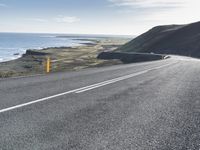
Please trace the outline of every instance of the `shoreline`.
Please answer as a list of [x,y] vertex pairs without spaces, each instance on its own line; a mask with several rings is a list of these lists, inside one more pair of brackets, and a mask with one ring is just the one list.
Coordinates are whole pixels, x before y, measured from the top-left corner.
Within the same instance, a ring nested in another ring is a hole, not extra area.
[[[31,50],[37,51],[39,51],[37,52],[50,49],[54,48],[55,49],[67,48],[70,49],[70,48],[72,49],[77,47],[86,45],[87,46],[95,46],[98,41],[98,40],[91,39],[85,38],[87,39],[78,39],[77,38],[73,39],[73,40],[77,41],[75,40],[80,41],[87,41],[84,43],[80,42],[73,46],[67,46],[51,47],[47,47],[49,46],[41,48],[27,49],[23,52],[25,53],[20,54],[20,52],[14,53],[12,54],[13,58],[11,59],[9,59],[4,61],[4,59],[8,59],[6,58],[4,58],[0,59],[0,63],[8,62],[11,61],[19,59],[28,52],[27,51]],[[55,38],[61,38],[59,37],[55,36],[57,37]]]
[[[104,51],[112,51],[112,50],[129,41],[129,39],[123,39],[108,38],[104,39],[98,39],[94,44],[94,41],[89,43],[83,43],[78,46],[64,47],[51,47],[40,49],[28,49],[25,54],[24,54],[19,58],[12,60],[4,62],[0,62],[0,78],[31,75],[38,74],[45,74],[45,63],[46,57],[50,57],[52,62],[53,62],[51,66],[51,72],[73,71],[77,71],[82,69],[94,67],[99,67],[118,64],[121,64],[121,62],[116,60],[101,60],[97,59],[98,54]],[[91,39],[87,39],[87,41],[89,40]]]

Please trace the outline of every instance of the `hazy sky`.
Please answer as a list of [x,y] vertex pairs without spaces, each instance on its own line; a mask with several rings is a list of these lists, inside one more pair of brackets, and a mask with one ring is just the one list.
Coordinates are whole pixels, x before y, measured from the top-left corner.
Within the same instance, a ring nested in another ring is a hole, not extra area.
[[165,24],[181,24],[200,21],[200,0],[0,0],[0,32],[23,32],[56,33],[70,33],[93,34],[112,34],[133,35],[137,35],[144,32],[154,26]]

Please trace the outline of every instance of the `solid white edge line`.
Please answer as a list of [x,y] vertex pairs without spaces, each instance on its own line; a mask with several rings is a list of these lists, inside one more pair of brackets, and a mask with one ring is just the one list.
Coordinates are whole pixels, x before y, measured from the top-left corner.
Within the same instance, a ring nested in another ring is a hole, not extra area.
[[74,93],[78,93],[76,94],[81,93],[87,91],[104,86],[110,84],[127,79],[143,74],[153,70],[162,68],[173,64],[168,64],[166,65],[165,65],[149,69],[135,73],[131,74],[116,78],[109,80],[94,84],[80,88],[72,90],[58,94],[47,97],[32,101],[27,103],[21,104],[14,106],[3,109],[0,110],[0,113],[6,112],[12,110],[26,106],[40,102],[44,101],[58,97],[69,94]]

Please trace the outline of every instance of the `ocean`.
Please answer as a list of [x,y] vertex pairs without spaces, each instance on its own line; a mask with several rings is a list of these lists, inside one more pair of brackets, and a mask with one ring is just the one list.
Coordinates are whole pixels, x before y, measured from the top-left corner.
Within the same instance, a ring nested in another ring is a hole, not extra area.
[[81,35],[72,35],[52,34],[38,34],[18,33],[0,33],[0,62],[3,62],[19,58],[23,54],[25,53],[27,49],[40,49],[50,47],[67,47],[78,46],[82,44],[80,43],[91,43],[91,41],[81,41],[81,39],[89,39],[93,37],[89,37]]

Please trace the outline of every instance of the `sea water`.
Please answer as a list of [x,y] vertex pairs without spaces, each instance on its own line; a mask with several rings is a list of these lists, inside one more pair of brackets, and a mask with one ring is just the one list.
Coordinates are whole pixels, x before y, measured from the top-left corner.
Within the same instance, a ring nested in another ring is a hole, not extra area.
[[89,43],[92,41],[83,41],[80,39],[89,39],[85,36],[80,36],[82,35],[76,36],[56,34],[39,34],[19,33],[0,33],[0,62],[8,61],[11,60],[15,59],[19,57],[26,52],[27,49],[40,49],[50,47],[69,47],[78,46],[82,44],[80,43]]

